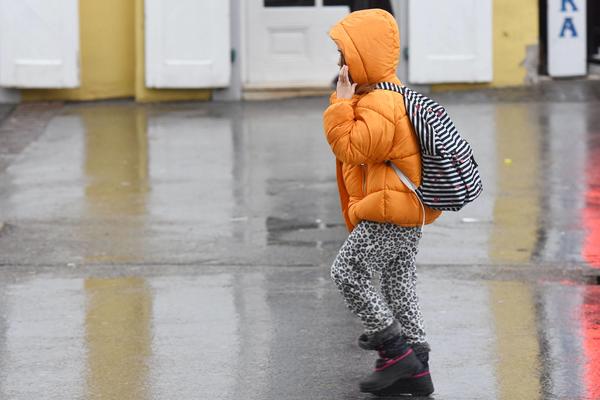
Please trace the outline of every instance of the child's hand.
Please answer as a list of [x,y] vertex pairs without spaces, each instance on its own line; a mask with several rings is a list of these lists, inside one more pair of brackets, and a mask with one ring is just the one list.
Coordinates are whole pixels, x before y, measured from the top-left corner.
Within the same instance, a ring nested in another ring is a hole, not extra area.
[[351,99],[354,94],[357,84],[355,83],[351,84],[348,73],[348,65],[343,65],[340,69],[339,75],[337,83],[336,93],[336,97],[340,99]]

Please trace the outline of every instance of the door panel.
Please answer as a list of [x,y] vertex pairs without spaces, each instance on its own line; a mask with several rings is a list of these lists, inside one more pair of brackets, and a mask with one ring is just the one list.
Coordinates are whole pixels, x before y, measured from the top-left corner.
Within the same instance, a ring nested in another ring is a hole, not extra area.
[[492,80],[492,7],[491,0],[410,0],[409,7],[409,80],[413,83],[470,82],[486,82]]
[[145,33],[146,65],[146,86],[157,88],[203,88],[228,86],[230,78],[230,30],[229,1],[217,0],[145,0],[145,9],[146,26]]
[[77,0],[0,0],[0,85],[5,86],[25,88],[71,88],[79,86],[79,20]]
[[327,35],[330,28],[348,13],[348,6],[324,6],[321,1],[307,0],[296,1],[270,0],[252,0],[247,6],[247,36],[246,43],[248,64],[245,82],[247,87],[287,87],[328,86],[336,74],[338,55],[335,45]]

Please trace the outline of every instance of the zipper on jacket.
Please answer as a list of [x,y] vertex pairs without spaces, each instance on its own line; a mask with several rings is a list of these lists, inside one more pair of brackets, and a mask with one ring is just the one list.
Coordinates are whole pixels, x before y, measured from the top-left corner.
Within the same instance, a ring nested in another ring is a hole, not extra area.
[[363,197],[366,196],[367,173],[367,164],[360,164],[362,171],[362,185]]

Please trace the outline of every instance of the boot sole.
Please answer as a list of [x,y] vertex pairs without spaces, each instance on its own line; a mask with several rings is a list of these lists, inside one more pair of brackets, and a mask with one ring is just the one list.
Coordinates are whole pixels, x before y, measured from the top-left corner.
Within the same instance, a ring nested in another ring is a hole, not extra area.
[[410,349],[403,355],[395,359],[390,361],[390,364],[380,369],[376,369],[377,380],[373,382],[360,382],[360,392],[373,393],[381,391],[392,385],[399,380],[409,378],[415,375],[417,371],[422,370],[423,367],[420,361],[416,356],[414,352]]
[[429,396],[434,392],[434,388],[430,373],[428,372],[424,375],[418,374],[409,378],[398,380],[388,387],[380,391],[372,393],[377,396],[382,397],[390,397],[406,395],[425,397]]

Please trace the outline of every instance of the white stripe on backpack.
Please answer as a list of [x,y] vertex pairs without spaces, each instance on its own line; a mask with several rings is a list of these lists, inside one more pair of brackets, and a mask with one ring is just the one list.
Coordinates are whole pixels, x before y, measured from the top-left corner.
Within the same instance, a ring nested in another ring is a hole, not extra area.
[[404,184],[416,194],[423,204],[435,209],[447,211],[458,211],[468,203],[476,199],[481,193],[483,189],[481,180],[471,147],[466,140],[461,137],[446,111],[442,106],[425,96],[408,88],[388,82],[381,82],[375,86],[379,89],[389,90],[399,93],[403,96],[407,114],[414,128],[420,142],[422,163],[422,178],[420,187],[416,187],[396,165],[390,162],[394,170]]

